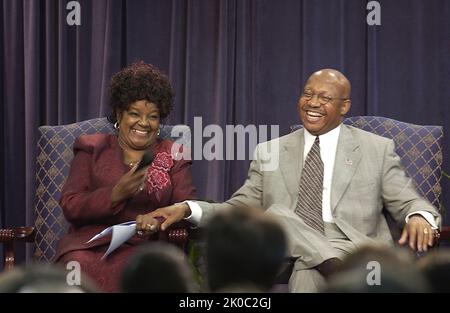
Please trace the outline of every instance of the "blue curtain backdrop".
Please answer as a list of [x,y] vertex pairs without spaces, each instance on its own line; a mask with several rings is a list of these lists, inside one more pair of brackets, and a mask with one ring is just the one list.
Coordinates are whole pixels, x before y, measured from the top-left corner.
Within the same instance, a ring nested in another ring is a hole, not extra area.
[[[108,114],[107,87],[112,74],[124,66],[140,59],[154,64],[168,74],[176,91],[176,106],[167,123],[182,123],[193,126],[194,116],[203,117],[203,124],[280,125],[280,134],[286,134],[290,125],[297,123],[296,102],[305,79],[315,70],[327,67],[335,68],[345,73],[353,84],[351,115],[379,115],[417,124],[436,124],[445,126],[444,169],[450,173],[450,137],[446,135],[450,124],[450,0],[379,0],[381,7],[381,26],[367,26],[367,1],[358,0],[81,0],[81,26],[69,26],[66,22],[68,0],[2,0],[0,7],[0,89],[2,112],[1,137],[1,200],[0,215],[1,227],[33,225],[34,173],[36,146],[36,130],[38,126],[64,124],[102,116]],[[201,161],[194,162],[194,178],[201,198],[224,200],[242,184],[246,176],[249,161]],[[443,179],[443,201],[446,207],[450,206],[450,185],[448,179]],[[19,258],[23,259],[25,249],[20,248]]]

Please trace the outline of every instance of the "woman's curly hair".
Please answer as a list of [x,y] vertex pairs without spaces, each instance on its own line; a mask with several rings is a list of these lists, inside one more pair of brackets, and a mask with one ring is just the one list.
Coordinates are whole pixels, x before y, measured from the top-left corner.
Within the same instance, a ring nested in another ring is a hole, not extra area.
[[173,106],[174,96],[174,92],[167,76],[162,73],[155,67],[142,61],[140,61],[121,70],[112,77],[110,84],[110,103],[112,110],[108,120],[113,123],[117,122],[116,111],[121,112],[128,109],[131,104],[137,101],[146,100],[154,104],[158,107],[161,119],[165,119],[169,114]]

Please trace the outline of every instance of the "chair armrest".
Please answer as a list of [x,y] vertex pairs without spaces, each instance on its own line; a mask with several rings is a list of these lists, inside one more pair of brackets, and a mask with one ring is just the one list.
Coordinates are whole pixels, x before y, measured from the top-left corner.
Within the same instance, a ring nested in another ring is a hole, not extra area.
[[450,226],[443,226],[440,232],[440,236],[439,241],[448,240],[450,240]]
[[3,243],[4,257],[4,266],[3,268],[5,271],[10,270],[14,267],[15,261],[14,242],[16,241],[33,242],[35,238],[35,231],[34,227],[17,227],[19,228],[5,229],[0,229],[0,243]]
[[183,246],[187,243],[188,237],[188,230],[185,228],[180,228],[176,229],[173,229],[168,231],[168,242],[175,244],[181,247],[185,247]]
[[189,232],[188,228],[187,223],[180,222],[175,224],[171,227],[165,231],[161,231],[157,233],[156,238],[159,240],[168,242],[172,244],[174,244],[180,248],[184,251],[185,251],[189,237]]
[[198,229],[192,229],[191,227],[192,225],[188,222],[183,220],[178,222],[174,224],[170,227],[164,232],[159,232],[163,235],[158,239],[162,239],[167,241],[170,243],[174,244],[186,252],[188,241],[197,238],[196,234]]
[[181,221],[172,225],[168,230],[159,232],[159,236],[158,239],[174,244],[180,248],[187,253],[187,245],[189,240],[198,240],[203,237],[203,232],[201,228],[192,228],[190,223],[185,221]]

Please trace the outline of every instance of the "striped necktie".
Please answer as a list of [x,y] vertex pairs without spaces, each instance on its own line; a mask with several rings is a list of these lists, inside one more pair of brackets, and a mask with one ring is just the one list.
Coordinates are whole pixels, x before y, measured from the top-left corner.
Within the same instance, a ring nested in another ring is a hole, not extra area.
[[324,166],[320,156],[320,146],[319,137],[316,137],[313,145],[306,158],[300,180],[298,199],[295,211],[306,224],[316,230],[323,234],[324,232],[324,224],[322,216],[322,202]]

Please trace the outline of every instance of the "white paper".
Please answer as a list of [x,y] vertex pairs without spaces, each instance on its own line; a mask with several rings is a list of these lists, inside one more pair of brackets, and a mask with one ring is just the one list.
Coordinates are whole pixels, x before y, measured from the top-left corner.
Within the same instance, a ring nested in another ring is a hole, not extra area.
[[107,228],[98,234],[93,237],[85,243],[89,243],[93,241],[103,237],[111,233],[112,233],[112,236],[110,244],[107,250],[101,259],[103,259],[115,250],[121,245],[128,240],[135,234],[136,230],[136,222],[134,221],[127,222],[111,226]]

